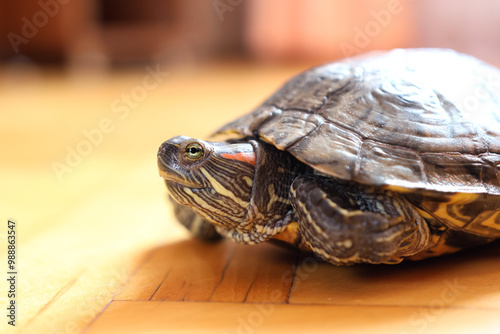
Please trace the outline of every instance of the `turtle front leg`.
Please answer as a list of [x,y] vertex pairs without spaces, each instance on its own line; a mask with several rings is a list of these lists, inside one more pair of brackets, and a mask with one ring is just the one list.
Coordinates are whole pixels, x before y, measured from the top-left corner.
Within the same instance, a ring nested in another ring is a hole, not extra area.
[[220,234],[215,229],[214,225],[205,220],[200,216],[195,213],[191,208],[181,205],[174,201],[171,196],[168,196],[171,203],[174,209],[174,213],[176,217],[182,225],[186,227],[194,236],[208,241],[216,241],[222,238]]
[[327,261],[338,265],[358,263],[400,263],[404,257],[414,255],[429,246],[430,232],[427,224],[415,208],[400,195],[384,190],[347,183],[340,183],[328,178],[323,178],[319,176],[303,176],[297,178],[293,183],[291,189],[291,199],[299,224],[299,229],[303,236],[307,245],[319,256]]

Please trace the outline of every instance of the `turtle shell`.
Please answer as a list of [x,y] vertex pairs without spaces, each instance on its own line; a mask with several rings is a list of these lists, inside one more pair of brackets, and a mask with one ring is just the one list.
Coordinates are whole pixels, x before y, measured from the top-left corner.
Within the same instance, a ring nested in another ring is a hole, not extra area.
[[235,133],[241,136],[256,137],[294,155],[299,160],[323,173],[339,179],[413,192],[420,190],[454,193],[480,193],[500,196],[500,71],[493,67],[474,58],[450,50],[432,49],[410,49],[373,53],[315,67],[293,78],[255,110],[222,127],[217,133]]

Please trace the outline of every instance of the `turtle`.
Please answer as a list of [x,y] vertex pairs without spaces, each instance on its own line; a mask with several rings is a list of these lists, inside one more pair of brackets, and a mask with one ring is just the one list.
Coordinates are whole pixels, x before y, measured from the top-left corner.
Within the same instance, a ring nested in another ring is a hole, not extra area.
[[349,265],[357,263],[396,264],[406,259],[417,260],[454,252],[500,238],[500,70],[471,56],[447,49],[396,49],[388,51],[376,51],[316,66],[292,78],[254,110],[224,125],[206,140],[177,136],[161,144],[157,155],[159,172],[174,203],[176,216],[194,235],[209,240],[228,238],[242,244],[256,244],[268,240],[291,245],[336,265]]

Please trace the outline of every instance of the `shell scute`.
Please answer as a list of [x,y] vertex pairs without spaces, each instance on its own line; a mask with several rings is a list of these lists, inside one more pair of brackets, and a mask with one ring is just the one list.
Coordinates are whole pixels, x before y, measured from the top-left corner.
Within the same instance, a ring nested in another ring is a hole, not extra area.
[[323,173],[339,179],[412,191],[485,193],[500,197],[500,84],[500,71],[474,58],[448,50],[432,49],[412,49],[373,54],[316,67],[293,78],[254,111],[226,125],[219,131],[237,133],[243,136],[254,136],[274,145],[279,149],[288,151],[298,159]]

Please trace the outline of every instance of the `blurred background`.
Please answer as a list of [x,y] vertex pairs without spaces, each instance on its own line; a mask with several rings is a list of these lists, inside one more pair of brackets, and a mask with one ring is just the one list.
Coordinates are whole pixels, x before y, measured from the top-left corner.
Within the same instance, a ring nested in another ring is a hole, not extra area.
[[298,61],[316,63],[374,49],[389,49],[397,47],[444,47],[451,48],[494,62],[500,51],[500,2],[484,0],[473,1],[459,0],[358,0],[354,1],[338,0],[192,0],[188,1],[176,0],[23,0],[15,1],[1,0],[0,5],[0,56],[4,64],[21,61],[29,61],[40,64],[101,68],[111,66],[130,66],[147,62],[166,62],[172,64],[189,64],[227,59],[240,59],[257,62],[283,62]]

